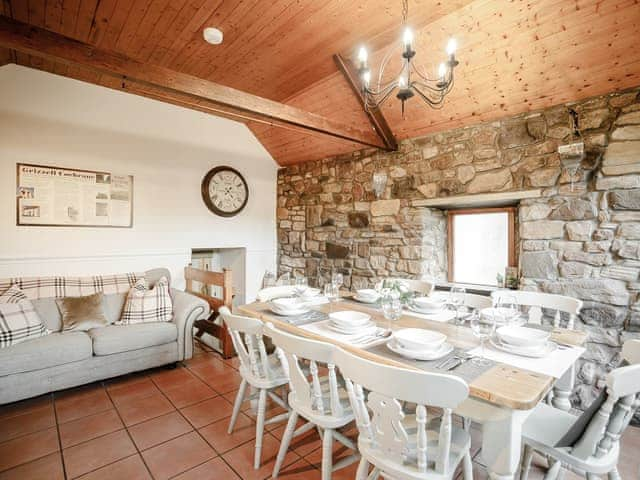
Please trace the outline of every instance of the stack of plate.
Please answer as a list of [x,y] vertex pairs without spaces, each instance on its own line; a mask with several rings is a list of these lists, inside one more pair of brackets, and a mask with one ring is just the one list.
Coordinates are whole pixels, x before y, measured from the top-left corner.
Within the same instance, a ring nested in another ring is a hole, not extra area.
[[289,316],[301,315],[310,311],[310,305],[305,301],[299,298],[291,297],[287,297],[283,298],[276,298],[270,302],[270,309],[278,315]]
[[557,348],[557,345],[549,340],[550,336],[550,332],[538,329],[519,326],[502,326],[496,330],[495,338],[492,339],[492,344],[497,348],[506,352],[522,356],[538,358],[546,356]]
[[447,336],[441,333],[429,330],[417,328],[409,328],[395,331],[391,340],[387,343],[387,347],[392,351],[404,357],[419,360],[436,360],[448,354],[453,350],[453,346],[446,342]]
[[373,303],[377,302],[380,296],[378,292],[373,289],[358,289],[354,298],[355,300],[364,303]]
[[445,299],[438,297],[428,296],[415,297],[409,307],[413,312],[431,315],[441,313],[444,308],[446,303]]
[[356,311],[338,311],[329,315],[329,320],[328,327],[335,332],[347,335],[352,335],[354,334],[362,335],[377,331],[375,323],[371,321],[370,315]]
[[491,307],[480,310],[480,314],[484,317],[492,320],[498,325],[522,325],[525,320],[517,309],[511,309],[500,307]]

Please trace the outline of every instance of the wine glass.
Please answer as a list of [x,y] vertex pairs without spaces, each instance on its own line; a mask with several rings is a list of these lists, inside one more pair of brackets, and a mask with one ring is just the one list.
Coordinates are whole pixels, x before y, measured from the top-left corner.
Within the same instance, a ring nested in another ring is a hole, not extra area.
[[455,312],[455,322],[457,325],[460,321],[461,315],[461,311],[464,306],[466,291],[465,287],[455,286],[450,289],[449,301],[453,308]]
[[333,302],[337,300],[339,295],[339,287],[332,283],[326,283],[324,286],[324,295],[329,301],[329,313],[333,312],[332,311],[332,306]]
[[481,353],[480,357],[475,357],[471,360],[474,365],[479,366],[488,366],[491,362],[485,358],[485,343],[486,339],[492,336],[495,330],[496,326],[494,315],[491,314],[487,315],[479,315],[476,311],[471,315],[470,324],[473,334],[480,339],[481,345]]
[[298,297],[300,297],[304,294],[308,287],[308,281],[306,277],[302,276],[297,276],[295,279],[295,283],[294,288],[296,293]]
[[499,295],[495,302],[495,312],[500,317],[495,320],[504,325],[513,324],[521,324],[522,320],[519,314],[519,307],[514,296],[510,295]]
[[391,331],[391,327],[392,323],[400,318],[402,314],[402,303],[398,295],[394,295],[389,293],[382,298],[381,305],[384,317],[388,322],[388,330]]

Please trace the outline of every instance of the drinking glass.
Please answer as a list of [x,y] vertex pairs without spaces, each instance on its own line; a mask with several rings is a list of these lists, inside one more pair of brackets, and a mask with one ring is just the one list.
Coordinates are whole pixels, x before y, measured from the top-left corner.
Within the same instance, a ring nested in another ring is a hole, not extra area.
[[500,295],[495,302],[496,314],[500,317],[495,319],[499,323],[503,325],[512,324],[522,324],[522,319],[518,316],[514,315],[514,313],[519,313],[519,307],[514,296],[510,295]]
[[388,322],[388,330],[392,330],[392,323],[400,318],[402,314],[402,303],[398,295],[388,294],[382,298],[381,305],[384,317]]
[[332,283],[326,283],[324,286],[324,295],[329,301],[329,313],[332,313],[332,306],[333,302],[337,300],[339,295],[339,287],[338,287]]
[[332,273],[332,280],[331,278],[332,283],[336,285],[337,285],[339,289],[343,284],[344,281],[343,274],[339,272],[336,272]]
[[297,276],[295,279],[295,286],[294,286],[296,294],[300,297],[304,294],[308,287],[308,281],[306,277],[302,276]]
[[473,334],[480,339],[481,345],[481,353],[480,357],[475,357],[471,360],[474,365],[479,366],[485,366],[491,363],[488,359],[485,358],[485,341],[493,335],[496,327],[495,319],[493,315],[480,315],[475,311],[470,320],[470,324]]
[[263,288],[271,287],[276,285],[276,278],[275,273],[269,270],[267,270],[263,278]]
[[[460,323],[461,315],[461,310],[463,309],[465,300],[466,290],[464,287],[455,286],[451,288],[449,296],[449,301],[453,308],[455,312],[455,322],[456,324]],[[464,324],[464,318],[462,322]]]

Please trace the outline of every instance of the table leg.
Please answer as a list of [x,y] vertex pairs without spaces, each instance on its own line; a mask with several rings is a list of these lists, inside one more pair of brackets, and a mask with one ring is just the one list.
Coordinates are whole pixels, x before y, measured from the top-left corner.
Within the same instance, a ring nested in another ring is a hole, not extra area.
[[558,379],[553,388],[553,394],[551,403],[554,407],[564,411],[569,411],[571,408],[570,396],[573,391],[575,380],[575,364],[565,372],[565,373],[562,377]]
[[482,424],[482,450],[481,455],[484,462],[487,466],[489,477],[494,480],[514,480],[517,476],[521,457],[522,427],[532,410],[513,410],[493,405],[474,399],[467,399],[455,412]]

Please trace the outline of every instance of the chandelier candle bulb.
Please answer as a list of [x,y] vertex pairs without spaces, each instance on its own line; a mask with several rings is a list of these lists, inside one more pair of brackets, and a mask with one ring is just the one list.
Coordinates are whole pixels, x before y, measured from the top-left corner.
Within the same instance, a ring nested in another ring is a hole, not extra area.
[[368,55],[367,51],[365,47],[360,47],[359,51],[358,52],[358,60],[360,64],[360,68],[363,70],[366,69],[367,65]]
[[451,38],[448,42],[446,49],[447,54],[450,56],[454,56],[457,48],[457,43],[455,39]]
[[439,65],[438,72],[438,76],[440,80],[440,81],[444,81],[446,73],[446,67],[444,63],[440,63]]

